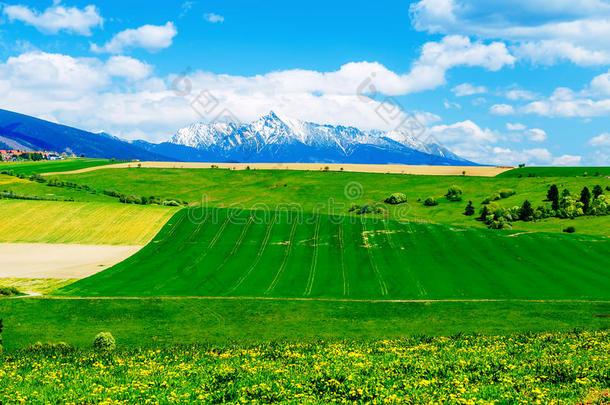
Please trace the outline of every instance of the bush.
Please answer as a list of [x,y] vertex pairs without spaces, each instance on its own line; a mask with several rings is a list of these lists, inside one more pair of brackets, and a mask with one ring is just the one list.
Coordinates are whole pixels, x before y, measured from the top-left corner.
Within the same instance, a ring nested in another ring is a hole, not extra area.
[[180,206],[180,203],[177,202],[173,200],[164,200],[162,204],[162,205],[167,206]]
[[27,352],[42,353],[66,353],[75,350],[71,346],[64,342],[52,343],[47,343],[37,342],[24,348],[23,351]]
[[499,193],[500,197],[504,199],[516,194],[515,190],[511,189],[502,189],[504,190],[500,190]]
[[465,209],[464,215],[469,216],[470,216],[474,215],[475,211],[475,209],[472,203],[472,201],[469,201],[468,204]]
[[20,295],[21,293],[18,289],[12,286],[0,286],[0,296],[13,296]]
[[434,206],[438,205],[438,201],[433,197],[429,197],[424,201],[424,205],[427,206]]
[[101,352],[110,352],[116,350],[116,344],[114,338],[110,332],[101,332],[96,335],[93,343],[93,347],[96,351]]
[[569,226],[565,228],[564,227],[563,232],[568,233],[575,233],[576,231],[575,227],[573,226]]
[[351,212],[353,212],[359,215],[366,214],[382,214],[386,212],[386,210],[374,203],[369,203],[362,205],[352,204],[349,210]]
[[399,204],[407,202],[407,196],[403,193],[393,193],[391,196],[385,199],[385,202],[389,204]]
[[455,185],[454,185],[450,187],[445,195],[446,198],[450,201],[461,201],[463,192],[461,188]]

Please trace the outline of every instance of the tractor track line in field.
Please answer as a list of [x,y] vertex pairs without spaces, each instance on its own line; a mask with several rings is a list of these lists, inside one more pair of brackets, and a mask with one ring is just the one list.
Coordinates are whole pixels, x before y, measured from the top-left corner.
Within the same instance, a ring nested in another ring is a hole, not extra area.
[[[364,247],[367,252],[371,266],[378,280],[379,285],[382,296],[388,296],[388,291],[387,286],[376,264],[374,257],[373,258],[372,246],[363,239]],[[364,218],[361,218],[362,230],[363,235],[367,233],[368,231],[366,227]]]
[[288,244],[285,250],[284,257],[282,262],[273,280],[265,292],[265,296],[269,294],[274,290],[287,263],[291,253],[294,240],[294,236],[296,232],[298,221],[294,221],[290,234]]
[[203,285],[207,283],[211,279],[215,277],[217,273],[221,271],[226,264],[234,255],[241,245],[250,226],[254,219],[251,215],[248,220],[244,225],[241,232],[232,249],[229,254],[225,256],[223,260],[210,275],[206,277],[199,285]]
[[241,285],[247,278],[249,276],[260,260],[268,244],[268,242],[271,236],[272,230],[275,224],[276,216],[272,216],[272,218],[267,227],[266,233],[258,252],[257,255],[251,265],[248,269],[237,282],[227,293],[231,293],[241,286]]
[[319,215],[316,220],[316,224],[313,241],[314,251],[312,257],[312,261],[308,278],[307,284],[304,295],[309,296],[311,293],[315,278],[315,273],[317,264],[319,244],[319,237],[320,219]]
[[349,282],[347,278],[345,265],[344,260],[344,254],[343,231],[343,226],[339,223],[338,230],[338,234],[339,252],[341,268],[342,273],[343,285],[343,295],[348,297],[349,293]]
[[204,259],[220,238],[222,234],[226,228],[232,217],[228,216],[227,217],[217,231],[213,238],[210,242],[208,246],[202,254],[197,257],[197,259],[192,262],[184,271],[193,269]]
[[194,300],[246,300],[281,301],[302,301],[339,302],[380,303],[573,303],[610,304],[610,300],[580,300],[558,299],[376,299],[324,298],[284,297],[267,297],[255,296],[251,297],[243,296],[157,296],[144,297],[124,296],[111,297],[105,296],[64,296],[42,295],[25,295],[6,298],[9,299],[22,299],[26,298],[37,299],[62,300],[185,300],[189,299]]
[[[397,257],[399,252],[396,248],[392,234],[390,229],[388,220],[383,220],[383,223],[385,231],[386,238],[390,246],[395,253]],[[417,279],[411,270],[407,266],[407,272],[412,280],[415,284],[421,296],[423,297],[427,295],[427,293],[425,289],[422,285],[419,279]]]

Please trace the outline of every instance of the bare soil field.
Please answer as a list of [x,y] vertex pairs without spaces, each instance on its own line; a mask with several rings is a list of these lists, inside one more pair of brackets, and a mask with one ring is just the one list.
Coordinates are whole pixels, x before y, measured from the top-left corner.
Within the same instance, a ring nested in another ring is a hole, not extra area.
[[514,168],[510,167],[468,166],[437,166],[415,165],[392,165],[370,164],[335,164],[313,163],[238,163],[186,162],[146,162],[139,162],[119,163],[111,165],[91,167],[71,171],[44,173],[45,176],[54,175],[83,173],[98,170],[135,167],[152,168],[172,168],[197,169],[217,167],[223,169],[245,170],[249,168],[255,170],[288,170],[321,171],[326,170],[335,171],[405,174],[420,175],[459,175],[492,177]]
[[3,243],[0,246],[0,278],[59,278],[64,279],[83,278],[92,275],[126,259],[141,249],[141,246],[116,246],[94,245],[64,244],[37,244]]

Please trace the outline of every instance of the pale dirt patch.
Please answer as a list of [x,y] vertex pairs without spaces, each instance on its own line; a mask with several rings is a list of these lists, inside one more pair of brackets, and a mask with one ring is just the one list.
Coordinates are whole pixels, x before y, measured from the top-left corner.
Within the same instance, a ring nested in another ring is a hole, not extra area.
[[72,171],[44,173],[46,175],[78,174],[98,170],[122,168],[135,168],[139,166],[143,168],[154,168],[199,169],[203,168],[210,169],[213,165],[221,169],[245,170],[247,168],[259,170],[289,170],[324,171],[328,166],[328,171],[338,171],[355,172],[424,175],[461,175],[464,171],[466,176],[476,176],[493,177],[514,167],[490,167],[468,166],[437,166],[415,165],[392,165],[370,164],[335,164],[313,163],[219,163],[207,162],[203,163],[197,162],[129,162],[86,168]]
[[64,244],[29,244],[1,243],[0,248],[0,277],[11,278],[52,278],[71,279],[87,277],[124,260],[140,250],[142,246],[119,246]]

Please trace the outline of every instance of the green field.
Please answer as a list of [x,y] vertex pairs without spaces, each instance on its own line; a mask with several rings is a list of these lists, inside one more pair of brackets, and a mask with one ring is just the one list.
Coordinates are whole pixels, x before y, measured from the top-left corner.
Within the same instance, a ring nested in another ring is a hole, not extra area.
[[94,202],[83,203],[79,202],[0,200],[0,211],[2,215],[2,225],[0,229],[0,243],[67,243],[121,245],[143,245],[149,242],[158,231],[176,211],[176,208],[156,206],[149,207],[121,204],[117,202],[108,203]]
[[501,178],[508,177],[510,178],[534,176],[541,177],[589,177],[610,176],[610,167],[526,167],[522,168],[517,168],[502,173],[496,176]]
[[[127,194],[159,196],[164,199],[182,199],[193,203],[224,207],[236,205],[245,208],[274,210],[285,205],[298,204],[304,212],[317,212],[338,215],[347,215],[351,204],[362,204],[370,202],[382,202],[393,192],[404,192],[408,198],[408,203],[395,206],[386,206],[390,218],[485,228],[485,224],[463,215],[468,200],[472,200],[478,213],[482,200],[502,189],[514,189],[517,194],[497,202],[503,207],[520,206],[526,198],[535,206],[550,204],[544,201],[549,186],[556,183],[560,189],[567,188],[573,193],[578,193],[585,185],[591,189],[598,184],[604,188],[610,185],[610,179],[603,177],[528,178],[498,177],[493,178],[460,176],[423,176],[392,174],[332,172],[310,171],[306,172],[261,170],[237,171],[218,169],[164,169],[132,168],[128,169],[107,169],[85,173],[58,176],[63,180],[89,185],[98,189],[115,189]],[[536,222],[513,222],[513,229],[524,231],[560,232],[570,220],[545,220]],[[610,227],[597,225],[598,217],[595,222],[583,221],[576,232],[610,236]],[[463,202],[451,202],[442,197],[453,184],[464,189]],[[429,196],[437,197],[439,206],[425,207],[422,202]]]
[[608,378],[610,371],[609,332],[573,332],[549,334],[524,334],[507,337],[494,337],[459,335],[434,339],[425,336],[373,342],[312,342],[223,345],[174,346],[160,349],[121,350],[110,355],[77,350],[49,351],[32,349],[0,358],[0,402],[13,403],[304,403],[440,403],[605,403],[609,399]]
[[74,158],[69,159],[54,161],[26,162],[0,162],[0,171],[7,170],[11,170],[16,174],[26,174],[26,175],[77,170],[90,167],[94,167],[118,163],[117,161],[106,159]]
[[610,268],[610,240],[601,237],[496,231],[430,224],[421,224],[360,217],[334,217],[306,214],[299,218],[287,212],[277,214],[264,211],[207,210],[192,208],[179,211],[159,233],[150,244],[130,258],[107,270],[58,290],[57,294],[87,296],[226,296],[307,297],[364,299],[610,299],[610,277],[605,269]]

